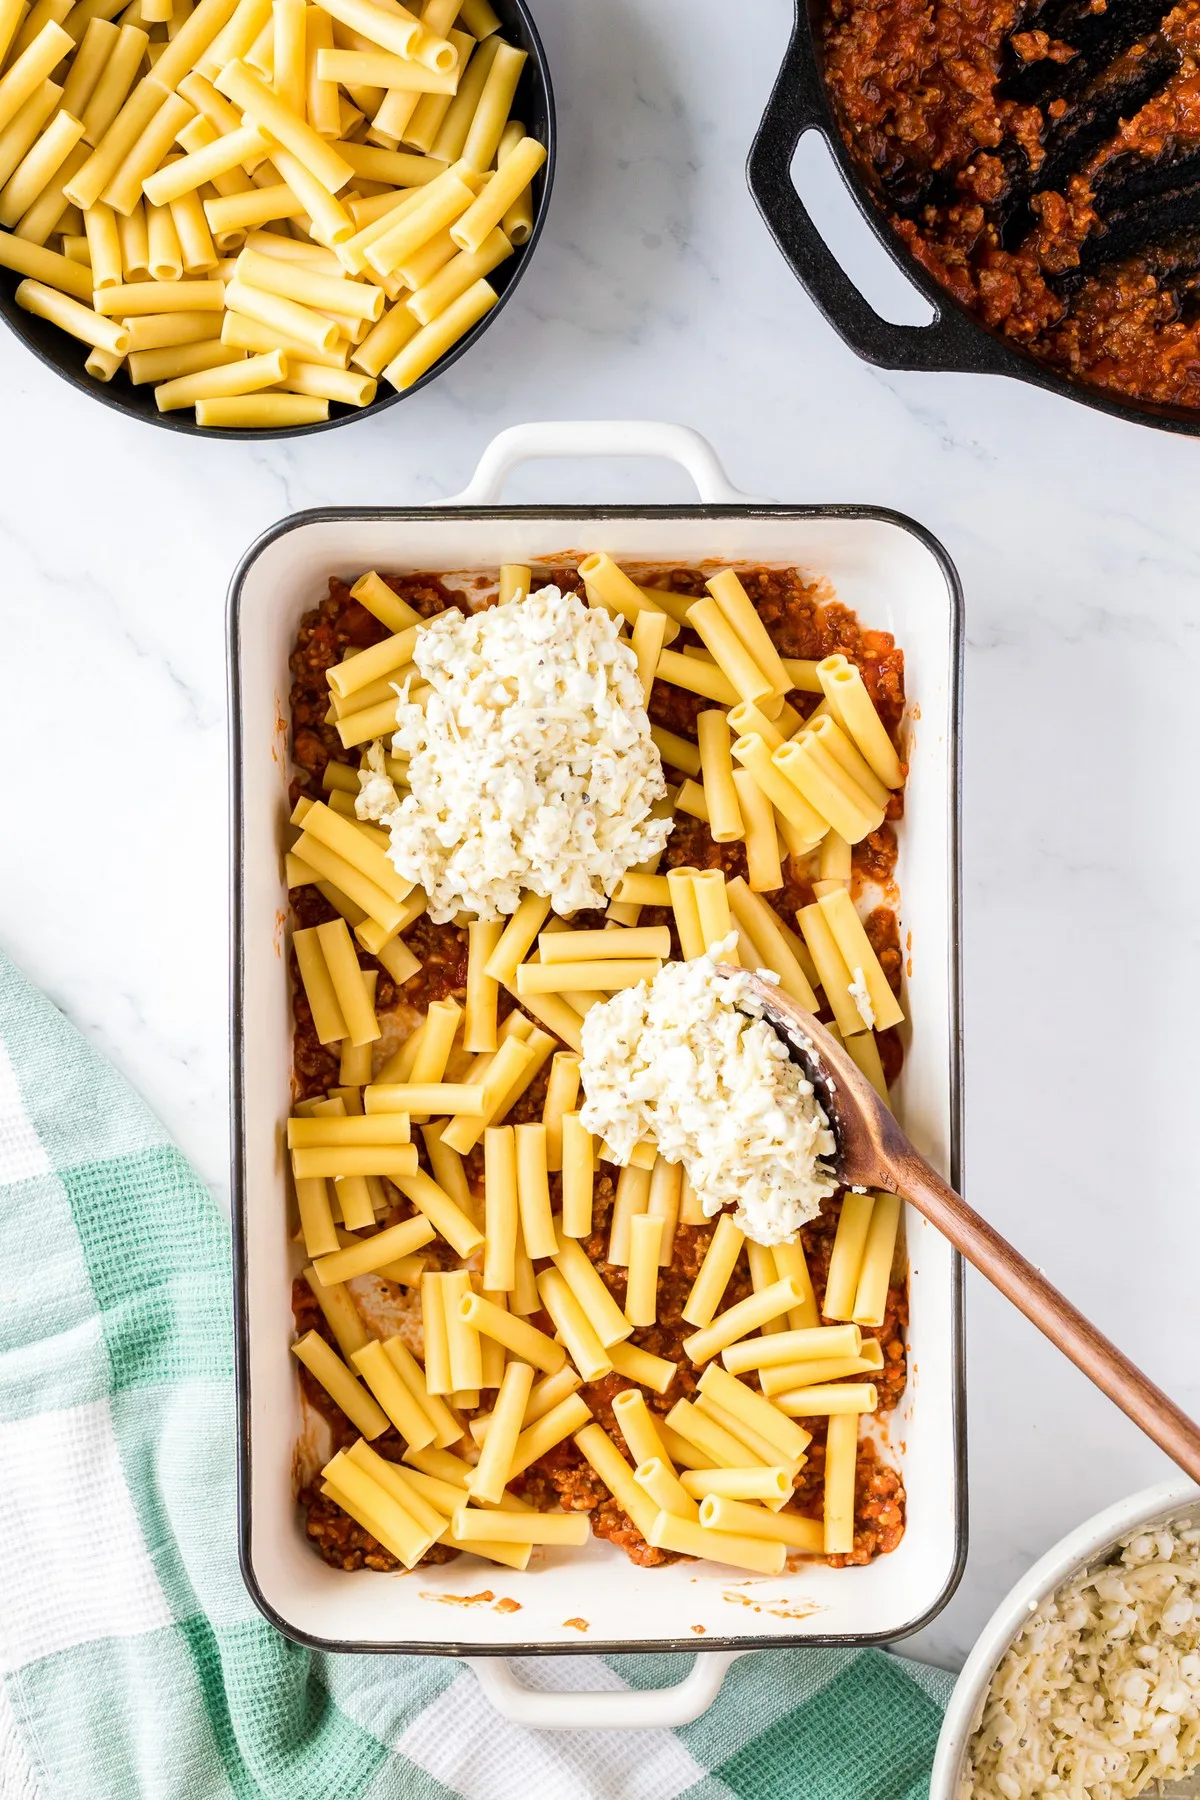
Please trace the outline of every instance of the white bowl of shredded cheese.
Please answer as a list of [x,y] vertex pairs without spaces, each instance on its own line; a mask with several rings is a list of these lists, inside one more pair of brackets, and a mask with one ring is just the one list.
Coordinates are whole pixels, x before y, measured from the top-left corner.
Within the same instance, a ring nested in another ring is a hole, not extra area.
[[931,1779],[930,1800],[1038,1800],[1055,1794],[1071,1800],[1128,1800],[1140,1793],[1200,1794],[1200,1775],[1186,1779],[1200,1764],[1200,1493],[1190,1481],[1177,1479],[1141,1491],[1096,1515],[1061,1540],[1017,1584],[990,1619],[959,1677],[943,1722]]

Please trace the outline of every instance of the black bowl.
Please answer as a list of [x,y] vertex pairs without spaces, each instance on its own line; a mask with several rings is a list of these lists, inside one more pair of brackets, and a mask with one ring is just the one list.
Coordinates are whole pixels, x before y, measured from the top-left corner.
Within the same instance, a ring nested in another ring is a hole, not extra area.
[[552,86],[545,50],[524,0],[493,0],[505,38],[528,53],[513,105],[513,114],[524,122],[527,132],[546,146],[547,158],[535,180],[533,228],[529,240],[488,277],[498,291],[497,304],[409,389],[383,392],[368,406],[359,408],[332,403],[329,420],[313,424],[257,430],[200,427],[188,411],[159,413],[151,384],[134,388],[122,372],[109,383],[97,382],[84,371],[87,347],[47,322],[17,307],[14,295],[21,276],[0,268],[0,313],[14,333],[40,361],[87,396],[131,418],[195,437],[242,441],[300,437],[326,431],[378,413],[407,399],[436,379],[475,344],[507,303],[536,247],[544,225],[556,164],[556,121]]
[[[796,0],[796,17],[790,43],[749,156],[747,174],[753,198],[787,262],[825,318],[861,359],[885,369],[1006,375],[1127,421],[1186,435],[1200,436],[1200,410],[1140,401],[1071,379],[1013,344],[960,304],[923,268],[893,227],[879,199],[851,155],[840,128],[824,78],[814,0]],[[791,165],[800,138],[811,129],[822,134],[845,183],[865,219],[894,262],[934,308],[934,319],[928,326],[896,325],[878,315],[840,266],[803,203],[792,178]]]

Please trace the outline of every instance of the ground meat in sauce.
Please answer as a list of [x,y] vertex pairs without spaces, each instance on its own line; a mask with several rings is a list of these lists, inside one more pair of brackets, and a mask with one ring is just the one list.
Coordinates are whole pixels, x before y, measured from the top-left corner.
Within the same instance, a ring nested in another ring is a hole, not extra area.
[[[306,1534],[324,1561],[342,1569],[396,1570],[401,1566],[396,1558],[359,1524],[321,1492],[318,1480],[301,1489],[298,1500],[305,1517]],[[297,1368],[306,1404],[326,1422],[331,1438],[331,1454],[354,1443],[360,1434],[305,1367]],[[301,1276],[292,1283],[292,1311],[298,1337],[313,1329],[336,1351],[339,1347],[306,1281]],[[406,1443],[393,1428],[372,1441],[372,1448],[388,1461],[400,1462]],[[435,1544],[421,1560],[422,1564],[448,1562],[460,1553],[451,1547]]]
[[[357,767],[358,755],[343,748],[335,726],[325,720],[331,704],[326,672],[349,652],[366,648],[390,635],[386,626],[352,598],[348,585],[330,577],[328,593],[317,609],[304,615],[289,662],[293,678],[290,696],[292,727],[292,758],[298,769],[290,791],[293,804],[301,793],[321,796],[324,766],[331,760]],[[436,577],[386,577],[388,586],[422,617],[429,617],[454,605],[466,612],[466,598],[460,591],[447,589]]]
[[1072,379],[1142,401],[1185,407],[1200,406],[1200,234],[1197,230],[1197,154],[1200,150],[1200,0],[1078,4],[1078,0],[942,0],[819,0],[818,21],[825,73],[848,147],[899,235],[926,270],[989,327]]
[[[783,655],[817,660],[838,650],[855,662],[893,738],[904,708],[903,656],[888,633],[863,630],[849,609],[825,599],[794,570],[744,572],[742,580]],[[329,597],[304,618],[292,659],[295,762],[301,767],[291,792],[319,795],[326,761],[355,762],[323,718],[329,702],[324,672],[351,646],[362,648],[387,634],[338,581],[331,581]],[[608,1539],[643,1567],[674,1561],[674,1555],[649,1546],[568,1438],[513,1483],[513,1491],[538,1506],[590,1511],[594,1535]],[[680,1316],[714,1228],[679,1226],[673,1264],[660,1278],[658,1324],[634,1332],[629,1342],[679,1365],[665,1395],[644,1391],[648,1406],[660,1416],[695,1392],[697,1373],[680,1346],[692,1329]],[[378,969],[377,997],[380,1013],[466,995],[467,933],[452,923],[435,925],[422,915],[405,934],[423,969],[400,989],[365,951],[359,953],[363,968]],[[863,1442],[858,1463],[854,1551],[833,1563],[863,1563],[896,1547],[905,1528],[902,1479]],[[320,1557],[337,1568],[395,1569],[399,1564],[374,1538],[321,1493],[318,1480],[299,1493],[308,1536]],[[339,1055],[318,1043],[305,997],[293,966],[294,1062],[297,1099],[323,1093],[338,1081]],[[885,1361],[876,1381],[882,1415],[898,1404],[906,1382],[907,1295],[902,1282],[890,1288],[884,1324],[876,1331]],[[720,867],[729,874],[746,872],[742,846],[714,843],[705,824],[680,815],[662,866]],[[623,1301],[627,1271],[605,1261],[615,1181],[604,1166],[596,1177],[592,1234],[584,1246],[619,1304]],[[896,835],[887,821],[853,851],[855,891],[868,881],[895,900]],[[821,1512],[826,1420],[800,1421],[814,1438],[790,1508],[813,1517]],[[823,1296],[840,1198],[801,1233],[818,1302]],[[893,988],[899,988],[901,951],[894,903],[873,909],[865,925]],[[433,577],[387,578],[391,587],[424,617],[465,600]],[[659,683],[652,692],[651,719],[694,738],[695,698]],[[358,1432],[302,1366],[297,1370],[307,1404],[327,1423],[335,1450],[355,1441]],[[628,1453],[611,1407],[616,1394],[633,1384],[614,1373],[580,1390],[596,1419]],[[295,1280],[291,1302],[298,1335],[313,1328],[336,1348],[333,1336],[305,1280]],[[811,886],[788,862],[784,888],[766,898],[793,928],[796,910],[813,899]],[[290,893],[297,924],[307,927],[338,915],[315,888],[305,886]],[[514,1124],[541,1118],[549,1070],[547,1064],[511,1111]],[[647,575],[648,582],[685,594],[704,594],[703,576],[694,570],[668,570]],[[904,1049],[892,1030],[876,1034],[889,1082],[899,1074]],[[723,1308],[750,1293],[750,1277],[743,1261],[728,1284]],[[399,1462],[405,1442],[391,1429],[372,1444],[381,1455]],[[382,1223],[413,1216],[413,1206],[386,1182],[392,1206]],[[434,1265],[458,1261],[437,1238],[423,1252]],[[550,570],[544,579],[580,592],[576,571]],[[482,1182],[482,1148],[465,1159],[473,1187]],[[674,924],[669,909],[646,908],[640,922]],[[810,713],[818,697],[794,691],[788,698],[799,712]],[[445,1562],[459,1553],[436,1545],[422,1561]],[[578,915],[580,926],[602,926],[602,913]],[[550,1320],[538,1314],[532,1322],[552,1332]],[[428,1168],[427,1154],[416,1132],[422,1166]],[[558,1176],[552,1176],[552,1199],[558,1201]]]

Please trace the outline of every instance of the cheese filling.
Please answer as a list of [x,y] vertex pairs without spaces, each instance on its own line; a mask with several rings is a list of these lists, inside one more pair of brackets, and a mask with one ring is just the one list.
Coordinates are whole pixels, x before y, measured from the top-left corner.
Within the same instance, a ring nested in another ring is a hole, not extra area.
[[848,988],[849,994],[855,1005],[863,1024],[871,1030],[875,1025],[875,1016],[865,978],[862,968],[857,966],[852,970],[852,979]]
[[707,1216],[733,1205],[735,1222],[753,1241],[766,1245],[792,1241],[801,1225],[814,1218],[839,1185],[825,1158],[835,1155],[836,1143],[810,1082],[762,1014],[745,978],[717,972],[720,944],[707,955],[685,963],[669,962],[652,981],[620,992],[590,1009],[583,1023],[583,1124],[607,1141],[623,1165],[640,1139],[651,1136],[666,1161],[683,1164]]
[[486,920],[513,913],[524,890],[547,897],[558,914],[604,905],[623,873],[662,851],[673,825],[657,814],[667,792],[659,754],[652,741],[634,656],[610,615],[550,586],[523,598],[468,615],[450,611],[418,634],[413,661],[429,688],[416,703],[401,690],[393,748],[409,758],[409,793],[390,803],[382,783],[365,788],[358,805],[359,817],[377,817],[390,830],[390,858],[399,873],[425,889],[433,922],[444,922],[466,909]]

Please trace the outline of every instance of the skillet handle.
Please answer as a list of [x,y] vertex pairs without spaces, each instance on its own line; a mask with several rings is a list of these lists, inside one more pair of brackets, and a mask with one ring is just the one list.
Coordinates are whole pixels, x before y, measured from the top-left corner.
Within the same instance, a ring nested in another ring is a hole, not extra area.
[[797,18],[785,56],[746,166],[749,188],[784,257],[827,321],[860,357],[886,369],[976,373],[1013,373],[1009,356],[982,324],[969,319],[930,281],[921,288],[937,312],[928,326],[896,325],[880,317],[846,275],[816,227],[795,186],[790,169],[799,140],[810,128],[819,131],[830,147],[854,199],[885,248],[896,260],[897,240],[870,200],[857,191],[839,157],[842,148],[820,73],[805,0],[796,0]]
[[702,502],[744,504],[750,499],[731,484],[712,446],[700,433],[676,423],[640,420],[558,421],[533,421],[504,429],[488,444],[467,487],[445,505],[493,505],[499,501],[506,479],[513,470],[528,460],[564,457],[646,457],[673,461],[689,472]]
[[485,1695],[497,1712],[518,1725],[538,1730],[657,1729],[681,1726],[698,1718],[716,1699],[729,1666],[741,1652],[714,1652],[696,1655],[692,1670],[680,1683],[661,1689],[582,1690],[571,1692],[537,1690],[524,1685],[507,1658],[464,1658],[474,1670]]

